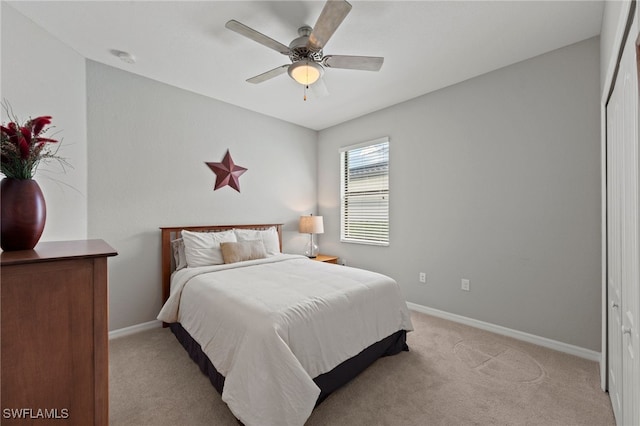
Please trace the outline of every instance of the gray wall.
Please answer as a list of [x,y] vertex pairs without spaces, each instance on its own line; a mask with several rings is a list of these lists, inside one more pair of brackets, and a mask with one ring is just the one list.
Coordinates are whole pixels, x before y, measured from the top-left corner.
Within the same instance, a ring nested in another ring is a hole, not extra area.
[[[301,214],[316,213],[316,132],[255,113],[104,65],[87,60],[89,200],[89,237],[106,239],[120,254],[110,260],[110,330],[154,320],[161,306],[160,275],[160,226],[201,225],[239,223],[285,223],[285,251],[300,252],[306,240],[297,231],[297,222]],[[220,162],[228,148],[237,164],[249,169],[240,179],[241,194],[227,186],[214,192],[215,175],[203,162]]]
[[[285,250],[297,253],[306,240],[296,232],[297,216],[317,210],[325,216],[325,233],[321,238],[322,251],[344,257],[350,264],[388,273],[400,282],[409,301],[599,351],[600,300],[598,39],[589,40],[491,73],[317,133],[92,62],[88,61],[2,2],[2,96],[8,99],[20,116],[50,114],[64,139],[64,154],[75,168],[63,175],[51,176],[72,186],[58,185],[50,176],[36,175],[46,195],[49,215],[43,240],[104,238],[121,253],[110,261],[111,330],[153,320],[160,306],[159,225],[269,221],[286,222]],[[383,248],[339,243],[338,147],[386,135],[391,137],[391,247]],[[227,187],[213,192],[214,175],[202,162],[220,160],[228,147],[237,163],[250,169],[241,179],[241,195]],[[471,279],[471,293],[459,291],[462,277]],[[417,273],[427,272],[428,285],[418,284]],[[613,22],[621,7],[614,7],[607,22]]]
[[[325,217],[325,231],[320,240],[321,251],[343,257],[351,265],[375,270],[392,276],[400,283],[408,301],[596,351],[600,351],[600,212],[599,39],[593,38],[408,101],[319,132],[318,189],[319,213]],[[339,242],[339,147],[389,135],[390,139],[391,226],[389,247],[376,247]],[[471,279],[471,292],[460,291],[460,278]],[[418,283],[418,272],[427,272],[428,284]]]
[[[1,50],[2,64],[1,97],[10,103],[15,114],[21,121],[41,115],[52,115],[52,136],[63,140],[58,154],[66,159],[71,166],[66,172],[55,162],[48,165],[42,163],[34,177],[44,193],[47,209],[47,220],[41,241],[85,239],[87,234],[87,170],[85,62],[82,56],[55,38],[4,2],[2,2]],[[6,122],[7,118],[3,110],[2,121]]]

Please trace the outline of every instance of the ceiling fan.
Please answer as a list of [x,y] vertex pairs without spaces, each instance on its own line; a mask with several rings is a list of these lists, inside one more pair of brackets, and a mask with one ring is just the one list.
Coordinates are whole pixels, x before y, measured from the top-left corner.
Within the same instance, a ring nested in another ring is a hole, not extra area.
[[323,55],[323,48],[352,8],[351,4],[344,0],[328,0],[325,5],[314,27],[303,26],[298,29],[299,37],[295,39],[287,46],[235,20],[231,20],[226,23],[225,27],[246,37],[289,57],[292,63],[283,65],[248,79],[245,81],[258,84],[287,72],[297,82],[307,87],[317,82],[323,74],[325,68],[335,68],[359,70],[379,71],[385,58],[381,57],[342,55]]

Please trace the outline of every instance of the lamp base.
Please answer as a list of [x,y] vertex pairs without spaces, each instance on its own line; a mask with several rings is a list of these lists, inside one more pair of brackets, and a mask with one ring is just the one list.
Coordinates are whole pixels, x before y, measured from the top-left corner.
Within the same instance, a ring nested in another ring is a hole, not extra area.
[[310,234],[310,238],[309,242],[306,247],[304,252],[305,256],[309,257],[310,258],[316,258],[319,252],[318,246],[315,243],[313,238],[313,234]]

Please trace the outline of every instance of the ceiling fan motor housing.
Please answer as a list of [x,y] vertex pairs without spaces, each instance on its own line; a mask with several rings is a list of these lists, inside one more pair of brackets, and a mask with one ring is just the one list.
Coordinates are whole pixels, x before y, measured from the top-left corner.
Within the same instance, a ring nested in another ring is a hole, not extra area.
[[312,32],[312,28],[308,26],[303,26],[298,29],[298,33],[300,36],[292,41],[289,46],[289,57],[293,63],[305,59],[309,59],[315,62],[321,62],[323,55],[322,49],[318,50],[313,50],[309,49],[308,44],[309,36]]

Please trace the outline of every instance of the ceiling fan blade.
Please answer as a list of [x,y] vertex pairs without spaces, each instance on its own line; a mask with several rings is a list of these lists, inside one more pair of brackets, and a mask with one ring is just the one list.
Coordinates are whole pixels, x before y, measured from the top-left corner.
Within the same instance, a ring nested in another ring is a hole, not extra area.
[[235,20],[230,20],[225,25],[225,27],[235,32],[255,41],[280,53],[285,55],[289,55],[289,47],[257,31]]
[[317,51],[321,50],[325,45],[350,11],[352,7],[346,0],[328,0],[325,5],[309,37],[308,46],[309,50]]
[[309,87],[309,89],[312,95],[312,98],[316,98],[317,99],[325,97],[329,95],[329,93],[327,87],[325,83],[324,78],[319,78],[316,82]]
[[257,84],[265,81],[280,75],[286,72],[290,65],[288,64],[276,68],[248,79],[246,81],[250,83]]
[[336,68],[373,71],[379,71],[384,61],[384,57],[357,56],[343,55],[327,55],[322,59],[322,64],[329,68]]

